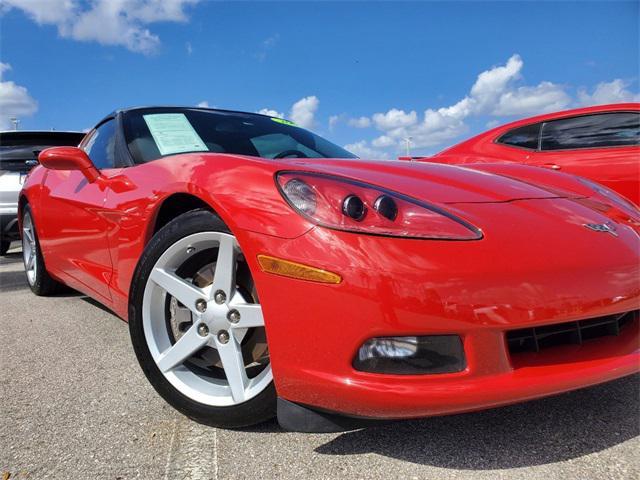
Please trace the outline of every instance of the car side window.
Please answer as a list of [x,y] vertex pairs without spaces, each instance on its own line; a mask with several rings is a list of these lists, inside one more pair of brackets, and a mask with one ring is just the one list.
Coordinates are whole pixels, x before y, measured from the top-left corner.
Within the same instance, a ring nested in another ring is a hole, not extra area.
[[115,120],[110,120],[100,125],[91,135],[87,140],[83,148],[97,169],[107,169],[115,167]]
[[552,121],[544,123],[542,130],[541,149],[546,150],[584,149],[589,148],[627,146],[640,145],[640,113],[628,112],[618,112],[582,116]]
[[517,128],[509,131],[501,136],[497,141],[499,143],[527,149],[535,150],[538,149],[541,124],[537,123]]

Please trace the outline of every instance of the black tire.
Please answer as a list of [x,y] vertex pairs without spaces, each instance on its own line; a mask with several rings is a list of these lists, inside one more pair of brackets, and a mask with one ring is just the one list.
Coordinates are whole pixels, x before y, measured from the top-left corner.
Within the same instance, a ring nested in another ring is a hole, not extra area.
[[1,241],[0,239],[0,256],[5,256],[7,253],[11,245],[11,241],[9,240],[2,239]]
[[224,407],[215,407],[197,402],[184,395],[171,385],[158,368],[149,350],[143,329],[142,306],[145,287],[151,272],[162,253],[177,241],[186,236],[200,232],[212,231],[226,233],[231,233],[227,226],[215,215],[205,210],[200,209],[188,212],[172,220],[155,234],[145,249],[134,273],[129,296],[129,327],[132,344],[139,363],[150,383],[164,400],[183,414],[200,423],[211,426],[225,428],[240,428],[264,422],[274,417],[276,412],[276,392],[273,382],[255,397],[241,404]]
[[23,215],[22,220],[28,214],[30,215],[33,227],[33,233],[36,246],[36,256],[35,260],[36,264],[36,270],[35,281],[32,283],[30,282],[25,267],[25,274],[27,281],[27,283],[34,294],[38,296],[49,296],[63,291],[66,287],[62,284],[51,277],[47,271],[39,242],[36,225],[29,205],[25,205],[22,215]]

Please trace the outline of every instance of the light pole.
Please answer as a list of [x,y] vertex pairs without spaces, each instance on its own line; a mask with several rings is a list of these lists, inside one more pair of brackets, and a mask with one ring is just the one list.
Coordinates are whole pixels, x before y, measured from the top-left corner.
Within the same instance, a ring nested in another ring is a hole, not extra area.
[[14,131],[17,131],[18,129],[18,125],[20,122],[20,120],[14,117],[10,118],[10,120],[13,125],[14,129]]
[[412,137],[410,136],[406,137],[405,136],[404,140],[406,143],[406,156],[409,157],[410,157],[410,149]]

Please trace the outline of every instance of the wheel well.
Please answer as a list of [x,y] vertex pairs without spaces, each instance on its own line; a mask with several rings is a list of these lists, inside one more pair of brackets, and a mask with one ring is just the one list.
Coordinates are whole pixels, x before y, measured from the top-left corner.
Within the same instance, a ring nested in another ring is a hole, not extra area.
[[211,206],[199,198],[190,194],[178,193],[170,196],[164,200],[157,213],[153,229],[150,236],[152,236],[173,219],[180,215],[196,209],[204,209],[213,212]]
[[19,197],[18,204],[18,221],[20,229],[21,227],[21,220],[24,209],[25,206],[29,204],[28,198],[23,194],[22,193]]

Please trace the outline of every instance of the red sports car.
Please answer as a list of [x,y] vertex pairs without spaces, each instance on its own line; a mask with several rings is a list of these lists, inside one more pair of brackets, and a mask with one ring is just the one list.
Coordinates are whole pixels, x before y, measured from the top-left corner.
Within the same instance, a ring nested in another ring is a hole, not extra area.
[[615,191],[640,206],[640,103],[606,105],[565,111],[528,118],[495,128],[452,147],[432,157],[420,159],[450,164],[513,162],[559,170],[591,179]]
[[132,343],[142,369],[157,392],[179,411],[201,422],[230,428],[253,424],[277,415],[284,428],[303,431],[327,431],[357,427],[369,419],[399,419],[477,410],[567,391],[628,375],[639,371],[640,212],[627,202],[585,180],[560,173],[513,164],[460,167],[436,164],[362,160],[324,139],[285,120],[254,114],[198,108],[155,107],[120,110],[104,118],[79,146],[43,150],[19,200],[26,274],[33,293],[46,296],[65,284],[98,300],[129,322]]

